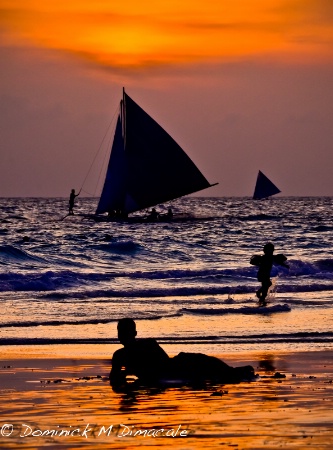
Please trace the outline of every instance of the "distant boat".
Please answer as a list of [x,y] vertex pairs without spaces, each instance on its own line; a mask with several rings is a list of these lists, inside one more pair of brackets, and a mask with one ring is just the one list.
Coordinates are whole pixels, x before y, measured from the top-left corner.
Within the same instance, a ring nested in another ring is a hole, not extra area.
[[259,171],[254,192],[253,199],[257,200],[264,199],[279,193],[281,192],[260,170]]
[[166,131],[123,91],[123,98],[120,103],[120,111],[118,117],[109,161],[104,184],[95,215],[106,213],[126,218],[128,214],[148,208],[216,185],[210,184],[200,171],[184,151]]

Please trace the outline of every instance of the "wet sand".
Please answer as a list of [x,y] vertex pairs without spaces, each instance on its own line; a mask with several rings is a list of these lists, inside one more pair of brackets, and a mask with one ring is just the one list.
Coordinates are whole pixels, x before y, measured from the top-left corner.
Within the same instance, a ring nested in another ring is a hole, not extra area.
[[[252,364],[260,376],[257,381],[225,385],[183,386],[171,385],[164,388],[146,389],[126,394],[113,392],[108,383],[109,359],[93,357],[99,351],[88,352],[88,357],[77,356],[73,359],[66,358],[49,347],[40,353],[38,349],[8,348],[1,349],[2,359],[0,371],[0,448],[9,449],[69,449],[73,448],[102,449],[149,448],[202,449],[230,448],[245,449],[305,448],[326,449],[333,448],[332,412],[333,408],[333,351],[261,353],[252,352],[223,355],[222,359],[232,365]],[[80,350],[74,349],[69,354],[80,355]],[[273,377],[278,372],[286,378]]]

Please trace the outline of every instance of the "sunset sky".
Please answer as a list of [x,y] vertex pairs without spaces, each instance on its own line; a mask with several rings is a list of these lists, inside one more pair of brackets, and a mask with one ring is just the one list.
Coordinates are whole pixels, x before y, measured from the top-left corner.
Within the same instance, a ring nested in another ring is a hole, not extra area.
[[0,123],[1,135],[0,196],[68,196],[71,188],[79,189],[84,184],[85,193],[99,194],[98,177],[99,168],[86,179],[87,174],[121,98],[122,88],[173,136],[210,181],[219,185],[201,193],[210,196],[252,196],[258,169],[262,170],[281,190],[283,195],[333,195],[333,0],[210,0],[202,1],[150,0],[114,2],[110,0],[0,0]]

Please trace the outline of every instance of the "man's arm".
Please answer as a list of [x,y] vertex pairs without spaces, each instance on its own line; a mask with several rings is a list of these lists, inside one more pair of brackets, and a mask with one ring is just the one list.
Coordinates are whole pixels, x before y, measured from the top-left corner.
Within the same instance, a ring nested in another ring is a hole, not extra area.
[[281,254],[276,254],[278,255],[274,255],[273,260],[274,263],[281,266],[285,267],[289,269],[289,265],[285,262],[287,261],[287,257],[285,255]]
[[123,364],[123,349],[118,349],[114,354],[112,358],[112,365],[109,377],[111,386],[117,385],[121,385],[126,383],[126,379],[125,372],[126,371],[122,370]]

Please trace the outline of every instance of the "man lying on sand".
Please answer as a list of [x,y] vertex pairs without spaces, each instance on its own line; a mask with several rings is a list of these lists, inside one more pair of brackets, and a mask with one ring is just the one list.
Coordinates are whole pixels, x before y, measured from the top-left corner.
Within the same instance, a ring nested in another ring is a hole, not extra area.
[[136,325],[133,319],[125,318],[119,321],[117,326],[119,342],[125,347],[115,352],[112,359],[112,367],[109,378],[112,386],[118,388],[127,384],[125,376],[132,375],[137,376],[139,384],[150,385],[162,382],[164,380],[199,381],[209,380],[224,383],[236,383],[246,380],[253,380],[255,377],[253,366],[245,366],[233,368],[217,358],[198,353],[187,353],[181,352],[177,356],[170,358],[154,339],[137,339]]

